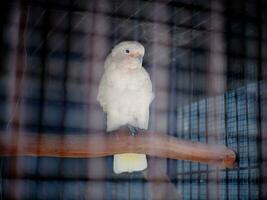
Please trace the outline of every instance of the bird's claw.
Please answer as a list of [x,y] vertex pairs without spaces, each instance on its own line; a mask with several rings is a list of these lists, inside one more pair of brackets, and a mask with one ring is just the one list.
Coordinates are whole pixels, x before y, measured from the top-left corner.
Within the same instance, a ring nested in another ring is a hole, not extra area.
[[130,131],[132,136],[137,136],[137,135],[140,130],[140,128],[132,126],[128,124],[127,126]]

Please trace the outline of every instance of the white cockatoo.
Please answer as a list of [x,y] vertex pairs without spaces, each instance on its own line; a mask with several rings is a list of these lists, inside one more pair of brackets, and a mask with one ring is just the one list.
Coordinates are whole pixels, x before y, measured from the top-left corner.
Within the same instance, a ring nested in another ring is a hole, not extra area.
[[[137,133],[139,129],[147,129],[149,120],[149,106],[154,97],[152,90],[152,84],[148,73],[142,66],[142,61],[145,51],[143,45],[135,41],[126,41],[120,43],[113,48],[111,52],[107,57],[104,66],[105,70],[100,83],[98,93],[97,99],[103,109],[107,114],[107,131],[114,131],[122,126],[127,125],[133,135]],[[146,154],[126,153],[124,154],[120,154],[114,155],[113,165],[113,169],[115,173],[139,171],[143,170],[147,168],[147,163]]]

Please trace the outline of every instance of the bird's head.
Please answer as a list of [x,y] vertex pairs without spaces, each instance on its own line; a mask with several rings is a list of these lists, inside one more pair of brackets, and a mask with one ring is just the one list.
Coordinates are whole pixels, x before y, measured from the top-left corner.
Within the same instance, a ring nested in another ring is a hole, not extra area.
[[142,66],[142,62],[145,51],[143,45],[138,42],[134,41],[124,41],[115,46],[112,50],[111,55],[113,62],[115,62],[118,67],[122,68],[126,68],[132,70],[143,67]]

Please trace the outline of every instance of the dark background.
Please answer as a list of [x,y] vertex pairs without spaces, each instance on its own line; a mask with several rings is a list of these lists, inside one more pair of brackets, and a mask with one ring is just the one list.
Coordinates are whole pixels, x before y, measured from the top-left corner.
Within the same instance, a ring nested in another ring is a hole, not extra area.
[[111,1],[105,0],[95,1],[75,0],[59,1],[31,0],[25,1],[3,0],[0,8],[0,132],[8,136],[13,133],[56,134],[87,134],[98,131],[106,131],[105,117],[96,99],[98,85],[103,72],[103,65],[105,58],[112,47],[119,42],[126,40],[137,40],[145,46],[146,51],[144,65],[152,79],[155,98],[151,106],[150,129],[164,132],[181,138],[203,142],[224,144],[238,152],[238,165],[232,169],[222,169],[197,163],[149,157],[149,169],[142,173],[115,175],[112,171],[112,157],[93,159],[81,159],[22,157],[0,157],[0,199],[263,199],[267,198],[266,185],[266,114],[267,36],[266,0],[187,0],[167,1],[133,0]]

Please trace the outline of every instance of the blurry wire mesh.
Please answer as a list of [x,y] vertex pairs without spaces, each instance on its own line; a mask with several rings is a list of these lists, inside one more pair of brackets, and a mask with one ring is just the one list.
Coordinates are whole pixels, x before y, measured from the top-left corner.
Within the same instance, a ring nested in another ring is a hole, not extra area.
[[61,134],[63,139],[65,134],[88,134],[98,131],[106,131],[105,116],[96,100],[98,85],[104,69],[103,65],[105,58],[112,47],[119,42],[126,40],[139,40],[145,47],[144,67],[149,71],[152,80],[155,99],[151,107],[150,129],[164,132],[187,140],[224,144],[236,151],[239,155],[237,167],[231,169],[220,169],[202,164],[168,159],[149,158],[149,169],[143,173],[114,175],[112,171],[112,158],[82,159],[24,157],[10,158],[1,156],[0,171],[0,199],[258,199],[266,197],[264,165],[266,156],[264,130],[266,126],[266,45],[267,18],[263,14],[266,10],[266,3],[260,0],[256,2],[250,0],[242,1],[154,1],[136,0],[110,1],[106,0],[96,1],[71,0],[65,1],[46,1],[40,0],[14,1],[4,2],[1,11],[0,100],[0,132],[11,138],[14,133],[21,134],[28,132],[36,134]]

